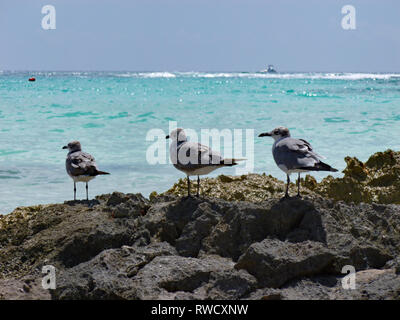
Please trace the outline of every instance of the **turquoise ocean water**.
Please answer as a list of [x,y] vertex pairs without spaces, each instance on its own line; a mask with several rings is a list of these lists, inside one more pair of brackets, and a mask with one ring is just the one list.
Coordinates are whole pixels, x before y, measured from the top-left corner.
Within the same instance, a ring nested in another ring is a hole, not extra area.
[[[111,176],[100,176],[89,183],[90,196],[115,191],[140,192],[147,196],[152,191],[164,191],[184,175],[173,168],[171,164],[151,165],[146,161],[146,150],[153,143],[145,140],[149,129],[159,128],[167,132],[170,121],[177,121],[178,126],[198,130],[203,128],[230,129],[254,129],[254,172],[265,172],[283,180],[285,176],[274,164],[271,153],[272,139],[256,137],[261,132],[268,131],[279,125],[287,126],[294,137],[304,138],[312,144],[316,151],[326,157],[325,161],[341,171],[345,168],[344,156],[356,156],[364,162],[372,153],[390,148],[400,150],[400,74],[330,73],[292,73],[271,75],[258,73],[150,72],[5,72],[0,72],[0,213],[8,213],[17,206],[61,202],[73,198],[73,183],[64,170],[66,151],[60,148],[73,139],[80,140],[84,149],[95,157],[100,169],[111,172]],[[214,171],[210,176],[235,173],[233,167]],[[84,184],[78,184],[78,198],[85,198]],[[37,82],[27,82],[30,76],[36,77]],[[319,180],[327,174],[320,173],[316,175]]]

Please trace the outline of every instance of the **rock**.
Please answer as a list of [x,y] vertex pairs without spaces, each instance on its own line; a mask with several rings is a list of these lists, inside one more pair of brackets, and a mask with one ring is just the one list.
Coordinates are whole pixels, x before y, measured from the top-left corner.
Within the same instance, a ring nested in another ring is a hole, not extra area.
[[366,270],[360,271],[355,274],[356,278],[356,289],[343,289],[341,284],[332,289],[332,299],[351,300],[400,300],[400,276],[395,274],[393,269],[382,270],[370,269]]
[[30,277],[26,277],[22,279],[0,279],[0,300],[51,300],[51,295],[49,290],[45,290],[41,285],[41,278],[34,279]]
[[311,203],[297,199],[290,200],[281,202],[277,201],[268,201],[258,205],[244,202],[231,204],[227,203],[225,208],[223,208],[224,214],[217,225],[210,231],[208,236],[204,238],[202,250],[206,252],[218,254],[225,257],[230,257],[236,261],[246,250],[252,243],[263,240],[267,237],[272,236],[282,240],[299,225],[307,212],[316,213]]
[[201,259],[188,257],[172,256],[160,256],[153,260],[139,271],[134,281],[133,289],[129,298],[148,299],[226,299],[237,299],[250,291],[254,288],[256,283],[255,279],[246,273],[241,273],[233,268],[234,264],[231,260],[212,256],[204,257]]
[[123,247],[119,249],[113,249],[105,250],[93,259],[62,272],[58,279],[57,289],[52,292],[52,299],[179,299],[237,299],[254,289],[257,281],[246,272],[234,270],[232,261],[218,257],[209,257],[202,259],[178,257],[175,249],[165,242],[143,247]]
[[187,223],[183,229],[179,237],[175,240],[176,247],[180,255],[187,256],[196,257],[202,247],[202,242],[204,238],[208,235],[210,231],[218,222],[222,215],[217,211],[213,210],[211,203],[205,202],[199,204],[199,205],[193,214],[193,220]]
[[[367,203],[400,204],[400,153],[389,149],[384,152],[378,152],[374,154],[364,163],[354,157],[348,157],[344,159],[347,165],[343,171],[344,175],[341,179],[328,176],[319,183],[310,175],[306,175],[302,181],[302,194],[311,197],[318,195],[336,200],[359,203],[363,202]],[[269,175],[249,174],[242,176],[230,176],[222,175],[215,178],[205,178],[201,180],[202,195],[232,201],[246,201],[259,203],[273,197],[283,197],[285,188],[285,183]],[[186,180],[182,179],[165,193],[181,196],[186,195]],[[291,182],[289,191],[292,195],[296,193],[296,185]],[[194,193],[196,186],[193,182],[192,187]]]
[[316,242],[308,241],[297,243],[284,242],[279,240],[266,239],[261,242],[253,243],[240,258],[235,266],[236,269],[244,269],[257,278],[260,287],[266,287],[277,288],[283,285],[289,280],[310,275],[321,273],[332,263],[334,256],[321,244]]
[[[263,201],[272,197],[283,196],[285,189],[285,183],[269,175],[249,174],[248,175],[234,176],[221,175],[216,178],[201,178],[201,194],[209,198],[217,198],[229,201],[246,201],[258,203]],[[186,179],[181,179],[163,194],[172,194],[181,197],[187,195],[187,183]],[[197,183],[195,182],[191,184],[191,193],[196,193]],[[295,185],[291,183],[291,192],[296,192]],[[313,192],[309,190],[304,190],[304,194],[310,194]]]
[[[99,198],[101,204],[91,207],[85,202],[76,203],[72,205],[64,204],[18,208],[10,215],[0,216],[0,277],[9,276],[19,277],[32,272],[41,273],[41,267],[45,264],[50,264],[60,268],[70,267],[89,260],[105,249],[112,248],[118,248],[125,244],[129,245],[135,242],[147,243],[146,234],[136,232],[137,218],[114,219],[110,214],[111,208],[100,199],[108,197],[104,196]],[[127,197],[126,206],[131,205],[133,210],[138,207],[142,200],[138,197],[137,202],[132,201],[132,197]]]
[[396,274],[400,274],[400,257],[396,257],[396,258],[386,262],[385,266],[383,267],[386,269],[392,269],[394,270]]
[[360,271],[355,274],[356,284],[356,289],[343,289],[340,276],[327,275],[315,276],[292,281],[281,288],[277,289],[265,288],[256,290],[246,299],[257,300],[266,299],[295,300],[388,300],[400,300],[400,276],[395,274],[393,269],[382,270],[372,269]]
[[109,207],[112,214],[112,217],[116,218],[131,217],[136,217],[140,215],[145,215],[149,207],[149,201],[140,194],[125,194],[118,192],[114,192],[108,197],[103,195],[97,198],[106,201],[106,206]]
[[395,152],[391,150],[386,150],[388,151],[375,153],[364,163],[355,158],[347,157],[345,159],[347,166],[343,172],[345,177],[334,179],[330,177],[324,179],[312,190],[315,192],[326,197],[338,200],[343,200],[347,202],[368,202],[383,203],[387,204],[392,203],[400,203],[400,180],[398,179],[400,172],[400,152]]
[[329,300],[333,299],[333,295],[331,292],[333,287],[337,286],[340,281],[337,277],[330,275],[326,275],[324,276],[319,276],[307,277],[291,281],[282,287],[280,288],[264,288],[253,291],[247,299],[252,300]]
[[210,283],[206,287],[206,299],[219,300],[224,299],[233,300],[239,299],[247,295],[257,287],[257,280],[252,276],[248,273],[243,270],[239,270],[239,272],[232,270],[225,271],[219,271],[212,273],[210,279]]
[[111,249],[105,250],[89,261],[85,262],[66,270],[64,270],[58,275],[57,286],[56,290],[51,292],[53,299],[127,299],[125,292],[131,290],[132,278],[136,276],[140,269],[150,262],[156,257],[176,254],[176,250],[167,243],[163,242],[143,247],[137,247],[123,246],[118,249]]
[[218,179],[222,182],[225,183],[234,181],[234,179],[232,177],[224,175],[220,175],[219,177],[218,175]]
[[[264,175],[253,175],[205,180],[203,197],[179,197],[180,183],[175,188],[176,193],[154,194],[149,201],[139,194],[125,194],[117,192],[99,196],[90,201],[70,201],[63,204],[43,205],[15,209],[10,215],[0,216],[0,299],[261,299],[398,299],[400,240],[400,205],[380,203],[357,203],[364,199],[383,199],[384,190],[391,192],[398,183],[388,177],[398,168],[398,154],[388,152],[372,156],[366,163],[350,160],[344,179],[351,182],[347,187],[358,192],[359,198],[350,197],[343,201],[319,195],[332,192],[334,184],[339,189],[337,198],[343,198],[344,180],[329,178],[320,184],[309,177],[305,178],[306,189],[304,198],[279,199],[284,189],[284,183]],[[341,288],[342,268],[346,265],[354,266],[359,278],[357,290],[351,291]],[[52,265],[56,268],[57,290],[41,289],[42,265]],[[393,199],[393,194],[384,196]]]

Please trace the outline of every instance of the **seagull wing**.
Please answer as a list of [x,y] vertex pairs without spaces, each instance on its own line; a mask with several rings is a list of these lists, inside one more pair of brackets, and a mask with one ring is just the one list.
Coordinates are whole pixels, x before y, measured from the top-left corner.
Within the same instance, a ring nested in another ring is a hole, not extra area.
[[203,145],[199,143],[189,141],[182,144],[178,147],[178,164],[183,165],[187,168],[196,168],[204,166],[215,165],[219,165],[223,162],[223,158],[220,153],[213,150],[207,146]]
[[276,162],[278,166],[282,165],[290,170],[307,167],[312,167],[320,161],[317,154],[313,152],[311,144],[304,140],[297,139],[291,138],[286,138],[278,142],[273,149],[273,155]]
[[291,138],[286,145],[290,151],[300,153],[298,154],[307,157],[313,158],[316,160],[321,159],[325,158],[324,157],[316,153],[310,143],[303,139],[295,139]]
[[303,149],[306,147],[308,152],[313,154],[314,155],[318,158],[322,159],[326,159],[326,157],[325,157],[321,155],[320,155],[314,151],[310,143],[303,139],[298,139],[298,140],[303,142],[303,145],[299,147]]
[[209,147],[198,143],[199,155],[199,163],[202,164],[210,165],[211,164],[216,165],[220,165],[222,161],[223,163],[223,158],[221,154],[218,152],[213,150]]
[[84,175],[95,175],[98,170],[94,157],[87,153],[80,151],[68,155],[66,164],[67,166],[67,171],[69,171],[71,175],[75,176]]

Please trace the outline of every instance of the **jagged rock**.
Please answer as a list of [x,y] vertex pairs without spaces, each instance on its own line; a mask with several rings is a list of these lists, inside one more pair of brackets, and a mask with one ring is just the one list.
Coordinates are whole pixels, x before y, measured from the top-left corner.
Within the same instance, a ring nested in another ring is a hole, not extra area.
[[252,300],[329,300],[333,299],[333,295],[331,292],[333,287],[337,286],[340,281],[337,277],[330,275],[322,276],[307,277],[291,281],[282,287],[280,288],[266,288],[258,289],[252,292],[247,299]]
[[51,296],[49,290],[44,290],[41,284],[41,279],[35,279],[29,276],[22,279],[0,279],[0,300],[50,300]]
[[393,269],[380,270],[374,269],[367,269],[369,270],[360,271],[355,274],[355,289],[344,289],[342,286],[342,276],[327,275],[315,276],[293,281],[278,289],[265,288],[256,290],[246,299],[257,300],[265,299],[294,300],[384,300],[400,300],[400,276],[395,274]]
[[[146,243],[146,233],[136,233],[136,219],[114,219],[110,213],[110,208],[100,199],[100,204],[89,207],[86,201],[63,204],[17,208],[12,214],[0,217],[0,277],[24,275],[33,271],[41,273],[41,266],[51,264],[59,268],[72,267],[82,262],[89,260],[105,249],[112,248],[118,248],[125,244],[129,244],[140,240]],[[127,202],[134,210],[142,200],[138,198],[137,202],[132,201],[131,196]]]
[[53,299],[127,299],[125,292],[131,290],[132,282],[132,278],[135,277],[139,270],[158,256],[177,255],[176,250],[167,243],[163,242],[143,247],[135,247],[123,246],[119,249],[111,249],[105,250],[89,261],[80,264],[67,270],[62,271],[57,278],[57,289],[51,292]]
[[[246,189],[250,189],[250,198],[263,200],[256,202],[222,200],[206,196],[181,198],[173,194],[153,195],[151,201],[139,195],[116,193],[98,196],[92,201],[76,201],[59,204],[17,208],[13,213],[0,217],[0,288],[0,298],[41,299],[72,299],[325,299],[363,299],[367,297],[379,299],[398,299],[398,258],[400,254],[400,206],[395,204],[353,203],[324,198],[315,192],[321,186],[308,177],[305,181],[309,188],[304,198],[279,199],[284,186],[280,181],[262,184],[266,176],[246,175],[230,179],[223,176],[214,186],[219,191],[219,182],[236,192],[235,199],[248,199]],[[397,155],[384,154],[371,158],[363,167],[368,177],[353,168],[362,165],[355,160],[348,175],[364,190],[372,172],[378,177],[379,173],[389,169],[390,160],[397,167]],[[358,272],[374,269],[367,280],[360,280],[360,290],[356,292],[341,292],[342,267],[352,264]],[[48,263],[57,268],[57,290],[45,291],[39,287],[42,276],[41,267]],[[390,184],[388,191],[394,186],[393,181],[383,179]],[[241,190],[235,190],[235,184],[242,184]]]
[[[269,175],[261,174],[246,174],[248,175],[234,176],[221,175],[216,178],[202,178],[200,191],[202,195],[212,198],[217,198],[229,201],[238,201],[261,202],[272,197],[283,196],[285,189],[285,183]],[[162,195],[172,194],[181,197],[187,195],[187,183],[186,179],[181,179]],[[191,192],[195,194],[197,186],[197,182],[193,181],[191,184]],[[296,192],[295,185],[291,183],[291,192]],[[305,188],[304,194],[310,194],[313,192]]]
[[108,206],[113,218],[136,217],[140,215],[145,215],[149,207],[149,201],[140,194],[124,194],[120,192],[113,192],[110,196],[104,195],[97,198],[106,201],[106,206]]
[[276,288],[281,286],[291,279],[320,273],[324,271],[334,259],[333,254],[321,244],[316,242],[308,241],[300,243],[293,243],[272,239],[266,239],[261,242],[253,243],[240,258],[234,268],[244,269],[257,278],[260,287],[269,287]]
[[361,300],[379,300],[383,299],[396,300],[400,300],[400,276],[395,274],[393,269],[382,270],[370,269],[366,270],[360,271],[355,274],[356,278],[356,289],[343,289],[341,283],[333,289],[332,295],[332,299]]
[[298,199],[293,199],[283,202],[271,200],[258,205],[249,203],[242,202],[231,204],[225,202],[224,214],[217,225],[210,232],[208,236],[204,238],[202,250],[206,252],[218,254],[222,256],[229,257],[236,261],[246,250],[252,243],[263,240],[267,237],[275,237],[279,239],[283,239],[299,225],[307,212],[311,214],[315,214],[315,210],[311,203]]
[[392,269],[394,270],[396,274],[400,274],[400,257],[396,257],[395,259],[388,261],[386,263],[384,267],[386,269]]
[[206,299],[217,299],[215,300],[224,299],[239,299],[247,295],[257,287],[257,280],[247,272],[243,270],[239,270],[238,272],[231,270],[223,271],[212,272],[210,279],[210,283],[206,287]]
[[140,270],[135,278],[130,298],[147,299],[189,299],[235,299],[239,298],[253,289],[256,283],[255,279],[246,273],[241,273],[233,268],[234,264],[231,260],[224,258],[212,256],[203,257],[202,259],[188,257],[174,256],[161,256],[156,258]]
[[202,247],[202,240],[208,235],[210,231],[218,222],[221,217],[221,213],[213,209],[211,204],[207,202],[202,202],[204,203],[200,203],[198,207],[193,214],[193,220],[187,223],[183,229],[179,237],[175,240],[176,247],[179,253],[184,256],[189,256],[196,257]]
[[[302,187],[302,194],[311,197],[318,195],[332,199],[358,203],[362,202],[388,204],[393,203],[400,204],[400,153],[389,149],[384,152],[378,152],[374,154],[364,163],[354,157],[348,157],[344,159],[347,165],[343,171],[344,175],[341,179],[328,176],[318,183],[312,176],[308,175],[301,179]],[[222,175],[216,178],[204,178],[201,182],[201,191],[203,195],[231,201],[246,201],[258,203],[273,197],[282,197],[285,189],[285,183],[269,175],[249,174],[240,176],[230,176]],[[186,195],[186,179],[181,179],[165,193],[181,196]],[[295,194],[297,185],[290,183],[290,193]],[[194,193],[197,185],[194,181],[192,187]]]

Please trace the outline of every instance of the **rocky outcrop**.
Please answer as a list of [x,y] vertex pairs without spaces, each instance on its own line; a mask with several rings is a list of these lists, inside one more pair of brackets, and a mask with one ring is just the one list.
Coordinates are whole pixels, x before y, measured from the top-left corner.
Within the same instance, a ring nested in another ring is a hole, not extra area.
[[[388,151],[375,153],[364,163],[354,157],[348,157],[344,159],[347,165],[343,172],[344,176],[340,178],[327,177],[318,183],[310,174],[301,179],[302,187],[302,194],[310,196],[318,195],[328,198],[349,202],[362,203],[400,204],[400,152]],[[285,190],[285,183],[269,175],[250,174],[235,177],[222,175],[216,178],[204,178],[201,183],[202,194],[231,201],[246,201],[258,203],[266,200],[279,194],[283,195]],[[182,179],[167,192],[181,196],[186,194],[187,186],[186,180]],[[295,184],[291,182],[290,191],[293,195],[297,192]],[[192,187],[194,193],[198,183],[193,180]]]
[[266,239],[262,241],[252,244],[240,258],[235,267],[238,269],[244,269],[256,277],[261,287],[266,287],[277,288],[285,284],[289,280],[315,274],[323,273],[330,265],[334,259],[334,255],[326,248],[321,243],[309,241],[298,243],[291,243],[287,241],[282,241],[274,239]]
[[[259,202],[231,201],[210,197],[180,198],[174,195],[152,196],[150,201],[138,194],[116,193],[98,196],[93,202],[79,201],[60,204],[19,208],[9,215],[0,216],[0,298],[9,299],[217,299],[400,299],[399,255],[400,251],[400,206],[395,204],[358,204],[324,198],[313,193],[303,199],[297,198],[282,200],[274,194],[269,199]],[[341,285],[342,267],[351,264],[357,271],[358,287],[354,290],[344,290]],[[42,265],[56,266],[57,289],[52,290],[41,289]]]
[[262,299],[263,300],[384,300],[382,299],[396,300],[400,300],[400,277],[391,269],[377,270],[379,269],[370,269],[357,272],[355,275],[356,283],[356,289],[344,289],[342,286],[342,278],[337,276],[314,276],[290,282],[278,289],[268,288],[259,289],[253,292],[247,299],[256,300]]
[[388,204],[393,203],[400,204],[400,152],[395,152],[391,150],[386,150],[388,151],[375,153],[364,163],[355,158],[347,157],[345,159],[347,166],[343,172],[345,177],[334,179],[331,177],[326,178],[319,184],[310,185],[311,190],[321,195],[339,200],[358,202],[371,202]]

